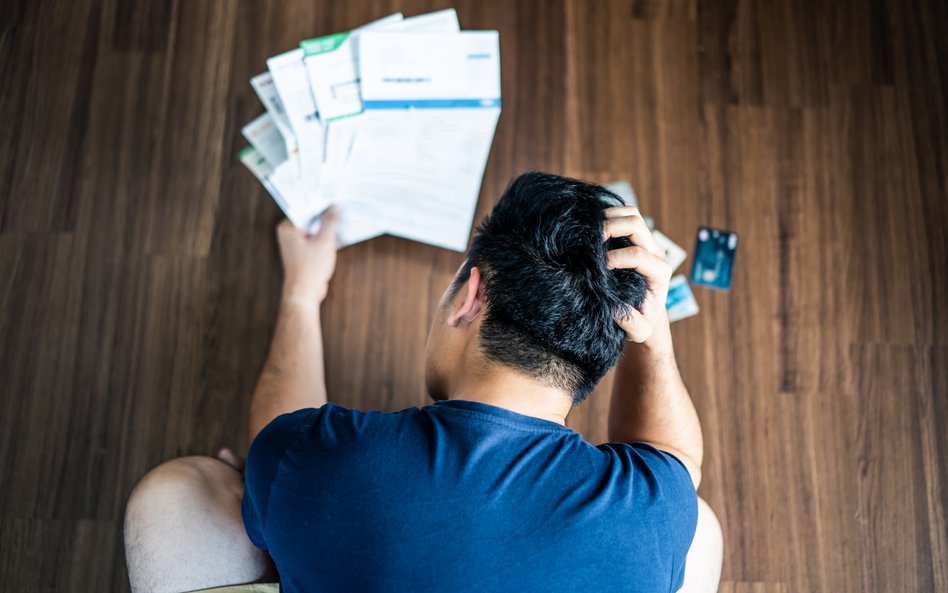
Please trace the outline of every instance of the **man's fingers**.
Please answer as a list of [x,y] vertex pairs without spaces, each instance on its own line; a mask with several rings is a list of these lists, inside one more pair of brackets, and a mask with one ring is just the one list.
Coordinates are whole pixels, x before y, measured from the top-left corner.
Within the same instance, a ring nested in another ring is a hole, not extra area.
[[228,448],[222,448],[218,454],[218,459],[228,464],[238,471],[243,471],[245,463],[245,460],[241,458]]
[[641,216],[638,208],[634,206],[619,206],[617,207],[611,207],[604,210],[606,220],[607,219],[629,216]]
[[317,231],[311,234],[307,231],[296,227],[290,220],[285,218],[277,225],[276,230],[278,236],[287,236],[296,235],[304,239],[327,234],[334,236],[339,222],[340,214],[337,206],[333,205],[328,208],[318,218],[314,217],[314,221],[313,226],[315,226],[315,221],[318,220],[319,226]]
[[625,331],[628,340],[639,343],[645,342],[653,333],[655,323],[661,318],[657,315],[657,308],[663,309],[668,285],[672,270],[665,258],[665,250],[654,237],[636,207],[624,206],[606,209],[603,229],[604,241],[619,237],[626,237],[634,244],[630,247],[609,250],[606,254],[607,266],[611,269],[634,269],[644,277],[648,285],[648,292],[640,310],[629,307],[615,322]]
[[320,228],[317,234],[321,235],[326,234],[335,237],[336,229],[340,218],[338,208],[334,204],[326,210],[321,217],[320,222]]
[[628,340],[638,343],[644,342],[652,333],[652,326],[642,313],[635,309],[630,307],[626,315],[615,320],[616,322],[626,333]]
[[324,224],[336,224],[339,219],[339,208],[335,205],[330,205],[325,211],[322,218]]
[[277,235],[285,234],[292,231],[296,228],[293,224],[289,219],[284,218],[278,224],[276,228]]
[[660,257],[665,257],[665,252],[652,235],[647,225],[642,217],[637,215],[608,218],[604,221],[604,236],[606,240],[618,237],[628,237],[631,242]]
[[610,269],[634,269],[645,276],[651,286],[656,282],[666,282],[670,276],[670,267],[665,259],[654,254],[639,245],[625,248],[609,250],[606,255],[607,265]]

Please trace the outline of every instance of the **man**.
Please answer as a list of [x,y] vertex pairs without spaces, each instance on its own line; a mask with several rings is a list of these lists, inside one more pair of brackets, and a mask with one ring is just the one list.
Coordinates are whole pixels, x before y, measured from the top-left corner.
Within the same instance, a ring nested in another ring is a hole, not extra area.
[[[665,303],[671,269],[639,213],[599,186],[544,173],[530,173],[516,178],[478,230],[464,263],[439,303],[427,343],[426,384],[435,405],[393,413],[361,412],[326,403],[319,307],[335,267],[335,214],[329,212],[319,233],[309,238],[284,221],[277,232],[285,273],[282,303],[271,348],[250,408],[251,448],[242,485],[237,457],[224,451],[219,459],[192,457],[167,462],[145,477],[129,499],[126,522],[126,554],[133,591],[164,592],[276,580],[271,557],[284,591],[676,591],[716,591],[722,542],[714,515],[696,498],[703,452],[700,424],[675,362]],[[566,416],[619,359],[609,418],[610,444],[594,447],[564,425]]]

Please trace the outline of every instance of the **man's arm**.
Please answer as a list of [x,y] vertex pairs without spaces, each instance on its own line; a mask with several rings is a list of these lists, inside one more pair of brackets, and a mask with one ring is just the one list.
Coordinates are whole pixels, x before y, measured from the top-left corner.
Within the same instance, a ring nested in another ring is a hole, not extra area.
[[700,483],[703,448],[701,428],[695,408],[680,375],[672,346],[667,314],[652,337],[644,343],[627,342],[615,375],[609,419],[609,439],[616,442],[644,442],[675,455],[687,466],[696,489]]
[[609,439],[618,442],[643,442],[675,455],[686,465],[696,489],[700,483],[703,443],[701,429],[695,408],[680,375],[675,357],[665,304],[671,270],[664,258],[664,251],[653,238],[637,209],[626,207],[606,209],[605,237],[627,236],[636,246],[609,251],[608,256],[610,268],[632,268],[640,272],[649,284],[645,301],[640,309],[631,311],[630,316],[617,321],[626,332],[629,340],[626,345],[615,375],[609,420]]
[[276,228],[284,272],[284,283],[280,308],[270,350],[251,402],[249,414],[249,434],[251,444],[259,432],[270,422],[281,414],[324,405],[327,401],[324,370],[322,333],[319,308],[328,290],[328,283],[334,270],[336,255],[335,233],[338,215],[332,208],[324,217],[321,229],[316,235],[308,236],[285,220]]

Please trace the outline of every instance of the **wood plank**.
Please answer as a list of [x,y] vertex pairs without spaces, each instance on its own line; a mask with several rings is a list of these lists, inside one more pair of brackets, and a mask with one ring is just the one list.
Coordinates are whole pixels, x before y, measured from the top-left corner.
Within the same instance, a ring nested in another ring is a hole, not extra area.
[[0,523],[0,573],[6,590],[39,591],[80,590],[91,591],[126,590],[128,584],[114,584],[112,566],[100,560],[110,557],[118,545],[120,529],[114,522],[82,520],[78,521],[2,519]]
[[96,3],[90,0],[65,3],[36,2],[22,8],[16,26],[5,30],[0,45],[3,49],[0,79],[6,89],[0,99],[0,114],[3,122],[0,131],[0,231],[70,231],[75,225],[74,198],[78,175],[76,153],[85,133],[90,87],[83,83],[89,78],[94,67],[99,34],[99,16]]

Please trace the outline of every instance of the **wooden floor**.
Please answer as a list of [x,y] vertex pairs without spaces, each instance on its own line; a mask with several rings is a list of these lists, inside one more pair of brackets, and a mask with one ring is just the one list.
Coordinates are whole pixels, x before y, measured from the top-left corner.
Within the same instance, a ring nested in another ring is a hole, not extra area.
[[[720,516],[726,537],[722,592],[948,592],[948,36],[948,6],[942,0],[724,1],[463,0],[455,4],[464,28],[500,30],[503,59],[503,108],[477,214],[486,212],[512,175],[539,168],[603,182],[628,177],[661,230],[691,251],[698,224],[736,230],[741,240],[731,293],[695,289],[702,313],[673,327],[683,370],[704,423],[707,457],[701,493]],[[281,277],[272,233],[280,212],[237,160],[241,126],[262,110],[248,84],[269,57],[308,37],[343,30],[398,9],[410,15],[447,6],[448,2],[2,0],[0,21],[0,591],[126,591],[120,532],[124,499],[148,468],[175,455],[212,453],[222,445],[243,448],[246,409],[273,325]],[[462,255],[389,237],[344,249],[324,312],[330,399],[347,405],[388,409],[424,404],[422,357],[429,316]],[[608,380],[569,422],[596,443],[605,437]]]

